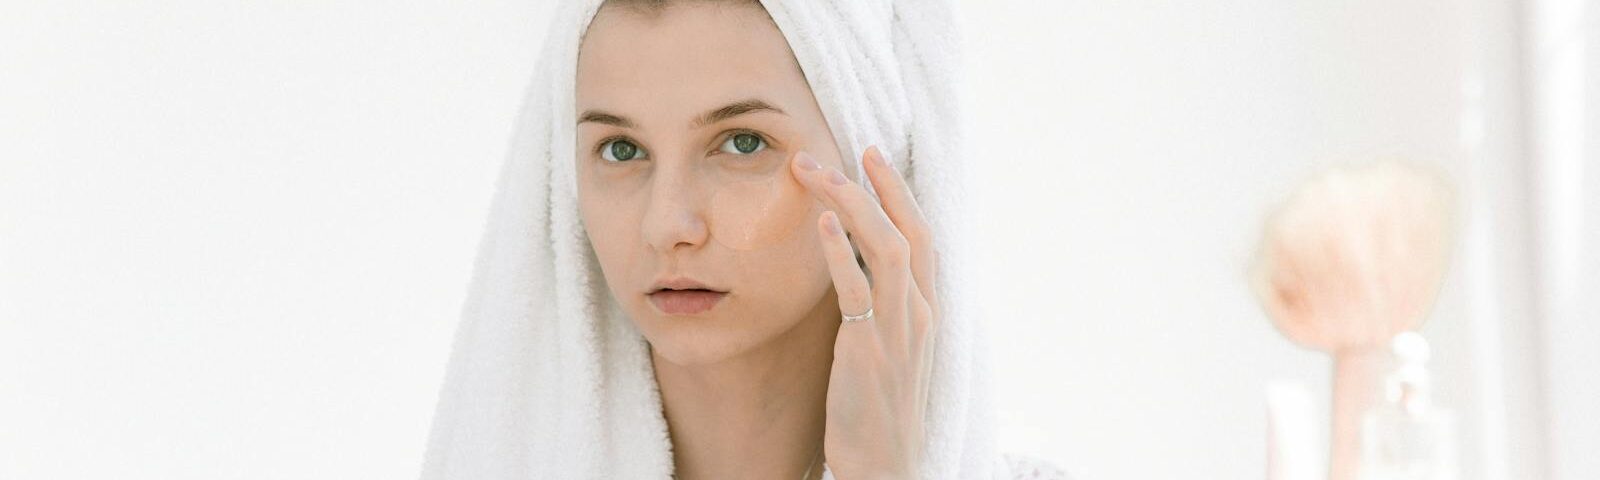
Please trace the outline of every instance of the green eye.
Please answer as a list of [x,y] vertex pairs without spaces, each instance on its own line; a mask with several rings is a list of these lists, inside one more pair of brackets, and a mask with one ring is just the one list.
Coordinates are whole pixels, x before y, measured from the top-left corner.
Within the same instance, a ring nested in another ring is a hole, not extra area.
[[738,133],[729,137],[722,145],[722,151],[729,153],[740,154],[750,154],[765,148],[767,146],[765,141],[760,136],[749,133]]
[[602,158],[608,161],[615,162],[633,160],[640,158],[644,158],[644,152],[630,141],[618,139],[610,141],[602,145],[601,152]]

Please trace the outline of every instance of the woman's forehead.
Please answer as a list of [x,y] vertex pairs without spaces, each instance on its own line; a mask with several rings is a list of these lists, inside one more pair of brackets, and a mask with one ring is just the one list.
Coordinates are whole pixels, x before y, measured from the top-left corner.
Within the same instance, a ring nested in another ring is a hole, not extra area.
[[589,27],[579,51],[576,92],[579,111],[598,109],[633,116],[696,116],[733,98],[760,98],[780,108],[797,107],[811,101],[811,92],[782,33],[758,5],[752,7],[723,5],[718,3],[688,2],[649,16],[623,8],[602,8]]

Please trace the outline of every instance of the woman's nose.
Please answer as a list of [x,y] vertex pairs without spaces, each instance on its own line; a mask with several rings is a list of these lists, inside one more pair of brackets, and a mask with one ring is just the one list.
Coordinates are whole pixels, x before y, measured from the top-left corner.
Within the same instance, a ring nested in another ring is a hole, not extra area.
[[651,180],[651,190],[643,220],[642,230],[646,242],[655,250],[665,253],[682,248],[694,248],[704,244],[709,234],[705,216],[708,193],[703,190],[708,186],[696,177],[692,169],[667,167],[659,170]]

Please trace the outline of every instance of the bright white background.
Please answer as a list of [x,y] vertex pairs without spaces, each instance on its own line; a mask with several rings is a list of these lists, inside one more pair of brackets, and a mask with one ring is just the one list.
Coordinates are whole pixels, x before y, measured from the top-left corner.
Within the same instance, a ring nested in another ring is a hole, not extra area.
[[[1600,13],[1576,0],[1539,2],[1414,0],[1177,2],[1173,1],[1058,2],[967,0],[974,151],[981,152],[986,254],[981,285],[997,351],[1004,448],[1048,458],[1082,478],[1261,478],[1265,446],[1264,387],[1273,380],[1298,380],[1325,397],[1330,365],[1325,356],[1293,347],[1271,329],[1241,280],[1265,208],[1318,167],[1398,156],[1441,164],[1462,182],[1468,222],[1438,310],[1425,329],[1437,349],[1439,401],[1462,413],[1465,479],[1592,478],[1595,430],[1591,362],[1600,305],[1581,294],[1600,287],[1596,151],[1594,74],[1600,67]],[[8,2],[0,3],[0,478],[407,478],[415,475],[493,180],[543,29],[543,6],[529,2]]]

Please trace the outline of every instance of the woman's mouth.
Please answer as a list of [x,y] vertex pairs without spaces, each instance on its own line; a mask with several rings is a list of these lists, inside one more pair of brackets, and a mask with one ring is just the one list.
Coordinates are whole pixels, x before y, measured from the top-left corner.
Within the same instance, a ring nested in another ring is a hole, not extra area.
[[692,315],[713,309],[728,293],[702,289],[686,289],[682,290],[662,289],[648,295],[651,301],[661,312],[671,315]]

